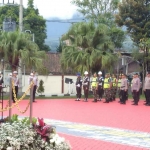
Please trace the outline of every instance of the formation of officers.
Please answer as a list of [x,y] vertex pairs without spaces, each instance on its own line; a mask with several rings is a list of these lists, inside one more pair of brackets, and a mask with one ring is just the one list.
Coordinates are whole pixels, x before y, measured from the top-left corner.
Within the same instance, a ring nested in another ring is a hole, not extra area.
[[[32,71],[34,72],[30,73],[29,80],[28,81],[30,86],[30,84],[33,80],[33,92],[32,99],[33,97],[33,102],[37,102],[35,100],[35,96],[38,85],[38,79],[36,75],[36,72]],[[18,72],[16,71],[12,71],[14,72],[9,74],[9,80],[11,78],[12,79],[14,83],[14,86],[15,90],[14,88],[16,96],[17,99],[18,93],[19,83],[19,79],[17,75],[18,75]],[[13,98],[15,98],[13,90],[12,91],[12,99],[13,103],[15,103],[15,99]],[[3,81],[0,73],[0,88],[2,85]]]
[[[118,78],[114,75],[110,75],[108,72],[105,76],[105,79],[102,75],[102,73],[100,70],[98,73],[94,73],[92,79],[90,80],[87,70],[86,72],[85,70],[83,80],[82,78],[80,74],[81,73],[77,73],[76,86],[77,97],[76,101],[80,101],[81,97],[82,88],[83,86],[84,96],[84,102],[88,102],[88,98],[89,92],[90,91],[89,87],[91,87],[94,99],[93,102],[101,101],[103,96],[104,96],[105,100],[104,103],[108,103],[114,101],[115,101],[117,92],[118,92],[119,99],[119,103],[122,104],[126,104],[126,102],[128,99],[128,89],[130,85],[131,87],[131,91],[133,99],[133,104],[131,105],[138,105],[138,104],[140,97],[140,90],[142,87],[140,79],[138,74],[137,73],[133,75],[133,78],[130,84],[126,75],[124,74],[120,74]],[[150,72],[147,72],[144,83],[143,84],[143,90],[145,95],[146,103],[143,105],[150,106]]]

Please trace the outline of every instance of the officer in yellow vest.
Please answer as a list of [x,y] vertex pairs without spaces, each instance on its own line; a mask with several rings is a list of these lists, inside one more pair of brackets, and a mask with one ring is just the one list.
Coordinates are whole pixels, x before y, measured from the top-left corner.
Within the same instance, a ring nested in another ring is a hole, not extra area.
[[116,97],[117,87],[117,83],[118,81],[115,75],[113,73],[112,78],[112,97],[111,95],[112,101],[114,101]]
[[94,74],[91,82],[93,94],[94,100],[93,102],[97,102],[97,95],[98,83],[97,74],[95,72]]
[[109,103],[111,96],[111,95],[112,81],[110,77],[110,74],[106,74],[105,76],[104,83],[104,88],[105,102],[103,103]]

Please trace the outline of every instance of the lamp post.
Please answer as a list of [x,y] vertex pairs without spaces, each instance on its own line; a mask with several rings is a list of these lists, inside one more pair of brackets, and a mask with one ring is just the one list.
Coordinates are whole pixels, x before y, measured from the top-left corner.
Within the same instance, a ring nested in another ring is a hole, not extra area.
[[32,41],[34,42],[35,41],[34,32],[33,35],[31,31],[32,30],[25,30],[26,34],[28,31],[31,35],[32,34]]

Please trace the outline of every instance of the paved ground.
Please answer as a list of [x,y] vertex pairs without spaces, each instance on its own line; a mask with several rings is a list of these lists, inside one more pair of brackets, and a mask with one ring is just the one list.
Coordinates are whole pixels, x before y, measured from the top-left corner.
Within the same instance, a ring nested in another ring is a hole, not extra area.
[[[33,103],[33,116],[37,117],[41,117],[45,118],[46,123],[56,126],[57,131],[60,135],[65,137],[70,143],[72,147],[72,150],[143,150],[150,149],[150,124],[149,126],[150,119],[149,115],[150,107],[143,105],[143,101],[140,101],[139,105],[135,106],[131,105],[131,100],[128,100],[126,105],[122,105],[117,102],[119,101],[112,102],[108,104],[101,102],[93,103],[91,98],[88,102],[81,102],[83,101],[77,102],[72,99],[68,100],[57,100],[39,100],[35,103]],[[24,114],[18,113],[18,111],[15,107],[12,111],[13,115],[15,112],[21,116],[25,116],[29,115],[29,110]],[[20,103],[20,108],[23,110],[27,104],[27,100]],[[4,112],[4,116],[8,115],[8,112]]]

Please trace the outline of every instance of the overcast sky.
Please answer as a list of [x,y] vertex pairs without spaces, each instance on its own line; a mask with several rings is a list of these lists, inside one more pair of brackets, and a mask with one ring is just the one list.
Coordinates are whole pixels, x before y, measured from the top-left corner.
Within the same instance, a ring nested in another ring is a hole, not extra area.
[[[56,17],[62,19],[68,19],[72,18],[73,15],[76,11],[77,7],[71,4],[71,0],[34,0],[34,5],[39,9],[40,15],[41,15],[45,18]],[[27,5],[28,0],[23,0],[23,4],[25,8]],[[15,0],[14,1],[19,4],[20,2],[20,0]],[[9,1],[7,0],[5,0],[5,4],[6,3]],[[10,3],[13,1],[13,0],[9,0]],[[0,0],[1,3],[3,1],[1,0]]]

